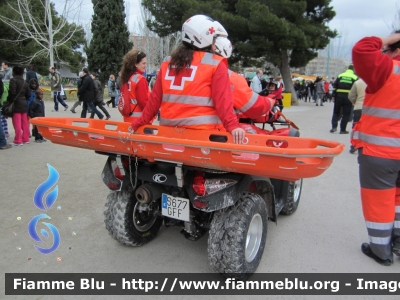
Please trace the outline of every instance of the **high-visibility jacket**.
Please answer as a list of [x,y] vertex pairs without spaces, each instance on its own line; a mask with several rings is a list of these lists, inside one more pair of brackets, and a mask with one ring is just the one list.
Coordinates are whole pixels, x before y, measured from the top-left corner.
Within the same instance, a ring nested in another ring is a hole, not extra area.
[[354,126],[353,133],[352,144],[357,148],[363,147],[363,154],[373,156],[391,159],[400,159],[400,87],[400,62],[393,60],[393,71],[383,87],[373,94],[370,94],[366,92],[362,111],[362,116],[359,122]]
[[[143,78],[145,77],[140,74],[136,73],[130,77],[130,78],[127,83],[128,85],[128,95],[127,95],[129,99],[129,109],[130,115],[128,116],[123,116],[124,122],[132,122],[138,118],[142,115],[142,110],[138,104],[138,102],[136,98],[136,86],[139,81]],[[125,101],[127,100],[126,98]]]
[[193,59],[190,67],[182,70],[176,75],[174,67],[169,68],[169,64],[170,58],[168,58],[162,63],[161,68],[164,79],[162,82],[162,89],[163,95],[161,107],[160,125],[171,126],[179,126],[187,128],[202,129],[211,130],[216,129],[225,131],[221,121],[218,116],[211,97],[211,86],[212,78],[218,66],[225,58],[210,53],[195,51],[193,55]]
[[245,117],[252,118],[256,118],[268,113],[274,105],[275,101],[267,97],[261,96],[253,91],[248,85],[246,79],[242,76],[230,70],[229,71],[229,77],[231,85],[232,92],[234,100],[234,108],[238,110],[243,113]]
[[337,79],[337,83],[334,90],[335,93],[349,93],[353,84],[358,78],[358,76],[354,74],[354,70],[348,69],[343,73],[339,74]]

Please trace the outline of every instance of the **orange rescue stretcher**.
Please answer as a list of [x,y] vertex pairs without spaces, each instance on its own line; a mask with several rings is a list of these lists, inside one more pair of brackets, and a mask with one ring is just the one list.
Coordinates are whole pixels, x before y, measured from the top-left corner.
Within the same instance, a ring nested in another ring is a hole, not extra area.
[[106,153],[112,153],[145,159],[151,162],[161,161],[210,169],[220,170],[292,181],[319,176],[331,165],[333,158],[343,151],[344,145],[337,142],[311,138],[294,137],[252,134],[247,134],[244,144],[235,144],[230,133],[217,131],[198,130],[152,125],[141,126],[134,134],[129,131],[130,124],[116,121],[75,118],[55,118],[41,117],[29,120],[32,124],[36,125],[42,136],[56,144],[88,149]]

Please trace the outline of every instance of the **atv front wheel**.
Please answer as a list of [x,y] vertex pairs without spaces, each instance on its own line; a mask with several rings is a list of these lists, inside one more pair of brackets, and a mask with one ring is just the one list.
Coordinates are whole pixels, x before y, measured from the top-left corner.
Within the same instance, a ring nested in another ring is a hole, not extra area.
[[268,215],[266,203],[262,197],[256,194],[246,192],[241,197],[236,204],[220,211],[215,212],[211,224],[208,241],[208,256],[211,267],[216,271],[227,277],[234,277],[240,279],[244,279],[254,273],[260,262],[264,250],[267,233],[267,227]]
[[287,196],[287,200],[285,206],[282,208],[281,213],[285,215],[290,215],[294,213],[297,209],[300,201],[300,199],[302,188],[303,179],[300,179],[294,182],[289,182]]
[[150,204],[143,205],[136,200],[135,194],[131,191],[121,191],[117,192],[111,192],[107,199],[105,218],[106,227],[112,237],[119,242],[129,246],[141,246],[154,238],[162,224],[162,218],[156,216],[156,214],[159,210],[159,204],[153,202]]

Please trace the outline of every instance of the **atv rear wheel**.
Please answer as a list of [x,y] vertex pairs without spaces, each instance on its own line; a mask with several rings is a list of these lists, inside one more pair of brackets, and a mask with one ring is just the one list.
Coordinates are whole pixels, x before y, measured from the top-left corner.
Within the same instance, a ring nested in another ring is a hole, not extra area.
[[211,224],[208,241],[208,256],[211,267],[216,271],[227,277],[232,277],[244,279],[254,273],[260,262],[264,250],[267,233],[267,227],[268,215],[266,203],[262,197],[256,194],[248,193],[244,193],[234,206],[231,206],[223,210],[215,212]]
[[113,235],[113,230],[114,226],[113,225],[114,219],[113,208],[117,200],[117,192],[111,191],[107,197],[105,207],[106,205],[106,208],[104,212],[104,218],[105,226],[110,235],[114,238],[115,238]]
[[138,202],[133,192],[131,191],[121,191],[117,192],[111,192],[107,199],[108,208],[104,211],[106,227],[112,237],[119,242],[129,246],[141,246],[154,238],[162,224],[162,218],[156,217],[155,213],[159,210],[159,204],[155,203],[154,202],[148,205],[144,205]]
[[289,182],[287,195],[287,200],[285,206],[282,208],[281,213],[285,215],[290,215],[294,213],[297,209],[300,201],[300,199],[302,188],[303,179],[300,179],[294,182]]

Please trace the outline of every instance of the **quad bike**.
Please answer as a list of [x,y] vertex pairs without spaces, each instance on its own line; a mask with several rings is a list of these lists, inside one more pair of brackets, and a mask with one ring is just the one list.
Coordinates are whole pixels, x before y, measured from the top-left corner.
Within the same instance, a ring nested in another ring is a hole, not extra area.
[[[299,138],[293,123],[285,119],[278,122],[285,129],[274,129],[278,124],[272,121],[273,131],[263,130],[263,134],[247,134],[245,144],[234,144],[230,133],[223,132],[183,129],[151,125],[143,126],[134,133],[129,133],[129,123],[89,119],[59,118],[35,118],[30,121],[36,125],[43,136],[55,143],[93,150],[108,157],[102,173],[102,180],[110,190],[104,214],[106,228],[113,238],[123,244],[135,247],[148,243],[156,236],[161,226],[180,226],[185,238],[196,241],[208,232],[208,256],[210,265],[215,271],[227,276],[246,278],[256,271],[262,257],[266,240],[268,219],[276,221],[279,214],[290,215],[298,209],[303,178],[319,176],[330,166],[334,157],[344,150],[342,144],[323,140]],[[242,124],[249,130],[258,130],[254,124]]]

